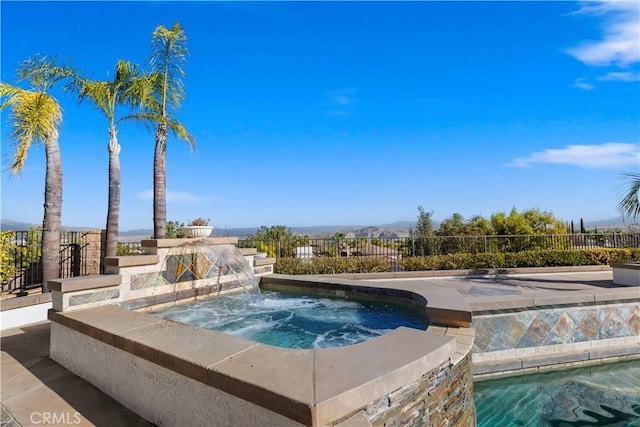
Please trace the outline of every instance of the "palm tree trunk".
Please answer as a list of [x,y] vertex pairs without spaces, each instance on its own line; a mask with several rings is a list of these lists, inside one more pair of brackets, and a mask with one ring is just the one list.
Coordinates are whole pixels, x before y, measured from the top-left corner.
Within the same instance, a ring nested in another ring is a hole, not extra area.
[[167,123],[159,123],[156,134],[156,142],[154,154],[154,239],[161,239],[166,237],[166,154],[167,132]]
[[108,208],[106,230],[106,243],[105,256],[116,256],[117,252],[118,227],[119,223],[119,212],[121,185],[121,175],[119,157],[119,153],[121,148],[117,140],[117,130],[113,124],[110,129],[110,141],[108,146],[109,156],[109,174],[108,178],[109,182],[108,195]]
[[60,277],[60,239],[61,217],[62,193],[62,176],[61,159],[58,141],[58,134],[57,130],[53,130],[48,136],[45,144],[46,164],[44,213],[42,243],[42,293],[49,292],[48,285],[48,281],[56,279]]

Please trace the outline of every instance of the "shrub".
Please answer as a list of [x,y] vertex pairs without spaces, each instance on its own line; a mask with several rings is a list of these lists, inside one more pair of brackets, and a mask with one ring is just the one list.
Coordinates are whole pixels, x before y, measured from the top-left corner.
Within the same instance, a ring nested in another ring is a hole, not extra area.
[[381,257],[340,257],[336,258],[326,257],[319,257],[311,259],[289,258],[279,258],[274,267],[275,273],[282,274],[329,274],[352,273],[381,272],[388,272],[392,271],[392,264],[388,259]]
[[598,265],[607,265],[613,262],[622,262],[640,259],[640,247],[630,249],[594,249],[572,250],[538,250],[509,253],[454,254],[409,258],[404,259],[399,262],[404,270],[411,271],[451,269],[477,269],[500,268],[537,267],[562,266]]
[[[532,267],[599,265],[606,265],[616,262],[622,262],[640,260],[640,247],[629,249],[592,249],[570,250],[536,250],[511,253],[483,253],[473,254],[469,253],[412,257],[408,257],[399,261],[401,268],[406,271],[451,270],[460,269],[469,269],[473,270],[486,269]],[[391,262],[387,259],[382,257],[320,257],[315,259],[279,258],[275,267],[275,272],[281,274],[323,274],[389,272],[393,270]]]

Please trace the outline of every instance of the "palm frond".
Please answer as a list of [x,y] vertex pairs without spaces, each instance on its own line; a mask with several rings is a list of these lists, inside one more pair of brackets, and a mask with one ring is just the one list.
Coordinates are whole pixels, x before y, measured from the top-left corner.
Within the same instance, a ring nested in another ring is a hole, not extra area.
[[190,146],[191,150],[194,150],[196,145],[195,137],[188,132],[186,128],[181,122],[174,118],[167,121],[167,125],[174,135],[183,140]]
[[143,126],[148,130],[152,132],[155,130],[158,124],[162,119],[162,117],[155,113],[140,111],[142,112],[135,112],[122,116],[118,121],[132,121]]
[[189,52],[187,48],[187,38],[181,25],[176,22],[170,30],[161,25],[157,27],[153,33],[151,48],[152,51],[150,60],[151,68],[154,73],[159,73],[162,79],[158,87],[157,97],[159,102],[162,106],[164,116],[168,111],[178,109],[185,95],[184,87],[182,83],[182,79],[185,75],[184,66]]
[[0,96],[6,99],[2,104],[2,109],[7,107],[11,108],[12,135],[16,143],[14,159],[10,169],[16,174],[23,169],[28,150],[33,142],[40,142],[46,144],[49,136],[56,132],[59,125],[62,120],[62,114],[60,106],[54,98],[45,92],[25,90],[0,82]]
[[618,210],[625,215],[635,218],[640,217],[640,173],[624,173],[622,176],[625,181],[626,190],[621,194],[617,207]]
[[20,67],[17,72],[18,76],[20,80],[28,80],[32,87],[39,91],[46,91],[59,81],[70,76],[71,68],[63,65],[54,57],[40,55],[36,55],[29,58],[21,63]]

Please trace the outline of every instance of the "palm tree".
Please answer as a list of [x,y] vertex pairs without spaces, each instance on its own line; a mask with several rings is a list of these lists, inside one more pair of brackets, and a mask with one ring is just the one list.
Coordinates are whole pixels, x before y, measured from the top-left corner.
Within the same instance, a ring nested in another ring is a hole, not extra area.
[[60,239],[62,195],[62,172],[58,129],[63,117],[58,101],[47,92],[59,78],[55,73],[51,73],[50,63],[47,58],[34,58],[24,62],[18,73],[21,80],[28,79],[31,86],[30,90],[0,82],[0,110],[10,107],[13,131],[12,136],[15,140],[15,153],[11,171],[17,175],[23,170],[28,151],[32,144],[40,142],[44,145],[46,158],[44,211],[42,235],[42,292],[48,292],[48,281],[59,278]]
[[116,110],[119,105],[145,104],[144,78],[135,65],[121,59],[117,63],[113,80],[105,81],[89,79],[70,69],[68,74],[73,78],[67,87],[78,94],[80,102],[90,102],[106,117],[109,123],[109,131],[110,139],[107,147],[109,152],[108,175],[108,208],[106,226],[106,235],[105,256],[115,256],[117,252],[117,246],[121,185],[121,173],[119,155],[121,148],[117,140],[118,124],[126,119],[135,118],[135,115],[117,117]]
[[196,142],[181,122],[175,118],[174,112],[179,109],[185,97],[185,93],[182,79],[185,75],[184,66],[188,52],[186,45],[186,36],[183,29],[179,23],[175,23],[170,30],[161,25],[154,30],[152,39],[151,68],[150,81],[153,86],[154,105],[146,112],[146,119],[156,123],[154,158],[154,237],[157,239],[166,237],[166,149],[169,129],[179,138],[185,140],[192,149]]
[[622,176],[628,183],[628,187],[621,197],[617,206],[618,210],[624,215],[628,215],[634,219],[640,217],[640,173],[627,173]]

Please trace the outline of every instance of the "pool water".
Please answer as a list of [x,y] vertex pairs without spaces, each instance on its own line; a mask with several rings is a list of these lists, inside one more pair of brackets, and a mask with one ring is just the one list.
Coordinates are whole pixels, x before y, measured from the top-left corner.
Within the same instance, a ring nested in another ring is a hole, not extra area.
[[476,407],[478,427],[527,426],[575,427],[590,426],[640,426],[640,360],[634,360],[566,370],[558,370],[501,379],[478,381],[474,383],[474,398]]
[[423,330],[427,328],[427,321],[423,313],[418,310],[403,306],[375,301],[320,297],[280,292],[267,291],[260,294],[236,294],[207,299],[150,312],[164,318],[245,338],[262,343],[282,347],[303,349],[337,347],[359,343],[382,335],[400,326],[404,326]]

